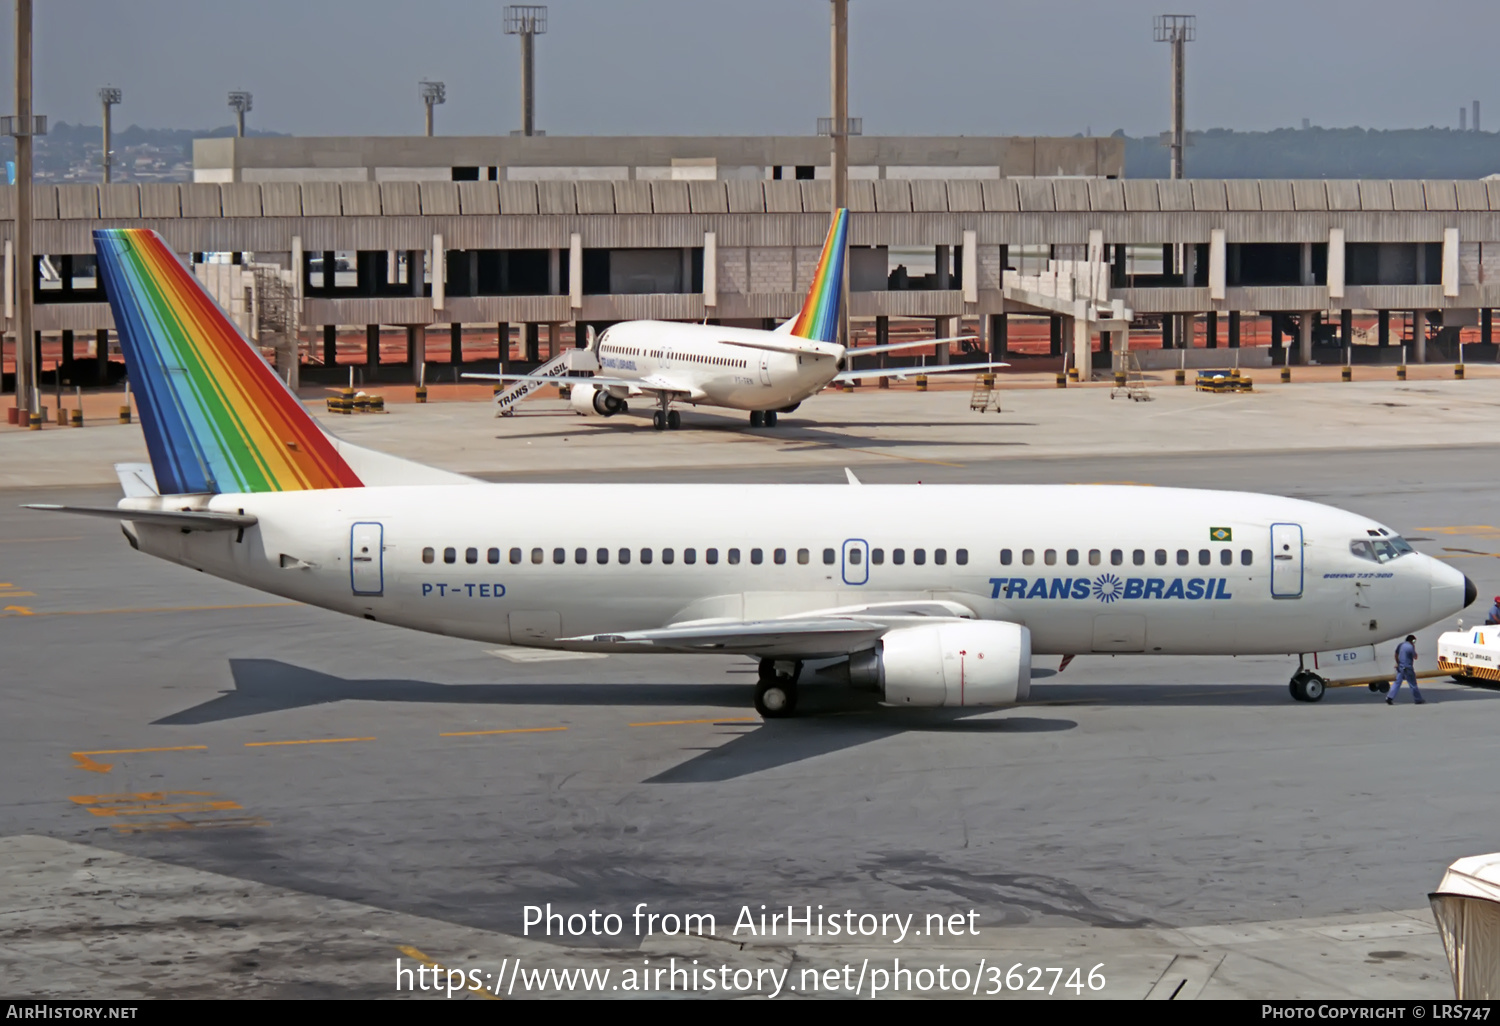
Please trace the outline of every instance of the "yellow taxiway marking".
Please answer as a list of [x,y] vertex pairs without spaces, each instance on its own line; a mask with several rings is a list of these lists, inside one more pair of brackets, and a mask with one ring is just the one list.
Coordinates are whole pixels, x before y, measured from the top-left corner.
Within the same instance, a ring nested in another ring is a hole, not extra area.
[[[404,945],[398,945],[397,950],[437,972],[441,972],[446,976],[449,970],[443,965],[424,953],[412,946]],[[468,984],[465,989],[479,996],[492,1000],[500,1000],[499,996],[491,993],[481,986]]]
[[1417,530],[1450,535],[1500,535],[1500,528],[1489,525],[1451,525],[1447,526],[1435,526],[1419,527]]
[[94,772],[109,773],[113,764],[96,762],[90,756],[109,754],[113,755],[183,751],[206,750],[207,745],[184,746],[114,750],[78,751],[70,754],[76,760],[80,768]]
[[299,606],[304,604],[296,602],[277,602],[245,604],[185,606],[177,607],[134,607],[94,610],[80,610],[46,611],[39,613],[27,613],[21,615],[50,616],[78,616],[124,614],[148,614],[255,609]]
[[259,747],[297,745],[375,741],[376,737],[350,737],[348,738],[315,739],[251,742],[244,743],[244,747]]
[[439,737],[458,737],[509,734],[534,733],[564,731],[569,728],[562,726],[556,727],[526,728],[516,728],[489,730],[440,733]]
[[907,456],[875,450],[856,448],[850,448],[845,451],[857,452],[901,460],[949,467],[962,468],[964,464]]
[[715,718],[690,719],[631,723],[630,727],[650,727],[675,725],[759,722],[760,717],[719,717]]
[[36,615],[30,608],[22,606],[12,605],[4,606],[0,613],[0,617],[11,616],[32,616]]

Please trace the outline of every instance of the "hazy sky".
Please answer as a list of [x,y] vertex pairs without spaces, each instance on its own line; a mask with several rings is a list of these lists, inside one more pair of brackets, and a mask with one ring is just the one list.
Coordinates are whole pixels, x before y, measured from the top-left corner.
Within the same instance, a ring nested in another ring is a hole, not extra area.
[[[864,117],[865,134],[1104,134],[1121,127],[1134,136],[1164,130],[1169,118],[1168,47],[1152,40],[1151,17],[1165,9],[1198,15],[1198,39],[1188,47],[1188,127],[1258,129],[1313,124],[1388,128],[1456,125],[1459,104],[1481,99],[1489,129],[1500,129],[1500,77],[1493,51],[1500,34],[1500,4],[1493,0],[1198,0],[1174,6],[1128,0],[851,0],[851,114]],[[115,123],[196,129],[230,123],[224,95],[233,88],[254,92],[251,126],[301,135],[415,134],[423,129],[416,81],[425,77],[446,81],[448,102],[436,112],[439,134],[494,134],[519,127],[519,43],[501,33],[500,1],[469,0],[38,0],[35,31],[37,111],[59,121],[99,123],[96,89],[107,82],[125,90]],[[812,134],[817,116],[828,114],[829,3],[819,0],[554,0],[547,35],[538,38],[538,127],[552,134]],[[4,13],[3,110],[14,109],[13,2],[0,0]]]

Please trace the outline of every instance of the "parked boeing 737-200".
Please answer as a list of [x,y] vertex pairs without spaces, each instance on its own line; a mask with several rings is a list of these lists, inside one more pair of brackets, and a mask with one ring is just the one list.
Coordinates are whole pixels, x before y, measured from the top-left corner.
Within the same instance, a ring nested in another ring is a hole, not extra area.
[[[118,467],[127,496],[115,507],[37,507],[118,518],[131,545],[142,552],[297,601],[376,621],[486,643],[586,651],[715,653],[759,660],[755,705],[767,717],[793,713],[805,663],[900,706],[1001,706],[1026,701],[1035,653],[1314,654],[1325,660],[1373,661],[1375,645],[1456,613],[1475,599],[1474,585],[1452,567],[1414,551],[1395,531],[1367,517],[1306,501],[1249,493],[1118,486],[914,485],[816,485],[487,484],[361,449],[326,434],[156,234],[139,228],[95,231],[96,252],[139,408],[151,464]],[[1291,689],[1303,701],[1322,697],[1322,678],[1299,670]],[[986,511],[983,516],[953,517],[954,509]]]
[[[680,427],[680,416],[673,403],[748,411],[751,427],[776,427],[779,414],[788,412],[835,381],[957,372],[971,373],[1007,366],[1003,363],[971,363],[915,368],[851,370],[850,359],[904,349],[973,340],[973,336],[920,340],[848,349],[838,343],[845,255],[847,251],[848,209],[836,210],[800,313],[773,331],[714,325],[645,320],[616,323],[595,337],[590,329],[588,347],[590,377],[568,380],[573,408],[582,415],[609,417],[627,411],[630,398],[647,396],[656,406],[652,424],[657,430]],[[521,385],[557,384],[560,379],[553,376],[472,373],[465,377],[516,382]],[[496,399],[508,410],[517,393],[501,393]]]

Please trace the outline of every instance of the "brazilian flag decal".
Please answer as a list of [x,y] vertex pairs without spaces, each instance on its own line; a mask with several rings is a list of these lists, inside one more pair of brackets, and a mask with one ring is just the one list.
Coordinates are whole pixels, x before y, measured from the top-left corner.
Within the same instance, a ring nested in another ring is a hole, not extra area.
[[1210,537],[1211,541],[1220,542],[1228,542],[1232,541],[1232,532],[1231,528],[1225,527],[1210,527]]

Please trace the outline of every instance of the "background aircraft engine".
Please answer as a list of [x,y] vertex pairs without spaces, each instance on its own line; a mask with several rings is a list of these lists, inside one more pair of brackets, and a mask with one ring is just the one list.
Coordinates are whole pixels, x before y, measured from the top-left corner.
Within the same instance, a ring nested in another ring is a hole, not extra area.
[[572,386],[570,402],[573,409],[582,415],[609,417],[625,411],[627,407],[626,401],[611,394],[607,391],[587,383]]
[[1030,682],[1031,640],[1028,628],[1008,622],[968,621],[897,629],[884,634],[877,648],[851,656],[848,668],[851,684],[878,689],[886,703],[909,706],[1004,706],[1027,700]]

